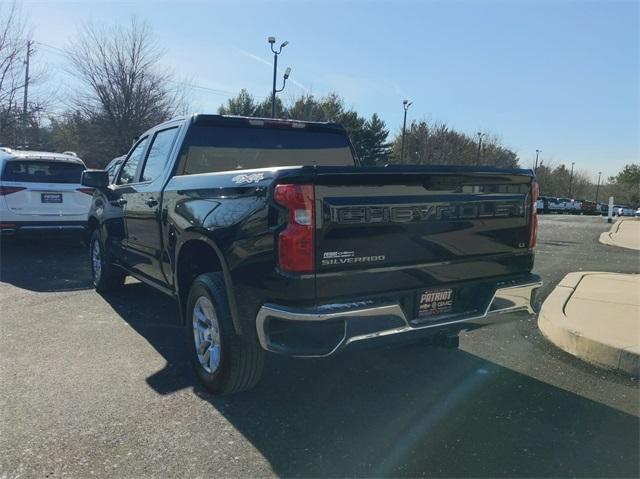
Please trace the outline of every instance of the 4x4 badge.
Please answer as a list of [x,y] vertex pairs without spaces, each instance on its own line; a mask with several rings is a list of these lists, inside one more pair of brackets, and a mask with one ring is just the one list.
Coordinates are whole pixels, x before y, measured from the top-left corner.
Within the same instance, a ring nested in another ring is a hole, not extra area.
[[258,182],[264,179],[264,173],[255,173],[253,174],[244,174],[238,175],[232,178],[233,183],[242,184]]

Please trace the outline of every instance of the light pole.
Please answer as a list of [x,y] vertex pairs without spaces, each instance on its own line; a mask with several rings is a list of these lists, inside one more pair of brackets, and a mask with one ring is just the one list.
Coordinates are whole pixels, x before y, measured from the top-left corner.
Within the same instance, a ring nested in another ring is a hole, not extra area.
[[278,50],[274,50],[274,45],[276,41],[275,37],[271,36],[267,38],[271,49],[274,55],[273,82],[272,89],[272,106],[271,117],[274,118],[275,116],[275,107],[276,93],[284,90],[285,84],[289,76],[291,69],[288,67],[285,72],[284,77],[283,85],[281,89],[277,90],[276,87],[277,65],[278,57],[284,47],[288,46],[288,41],[283,42],[280,46]]
[[480,165],[481,156],[482,138],[485,134],[481,133],[482,132],[477,132],[478,140],[477,162],[477,165]]
[[541,150],[537,149],[536,150],[536,156],[534,172],[537,172],[538,164],[538,159],[539,155],[541,152]]
[[572,164],[570,176],[569,195],[569,198],[572,199],[572,185],[574,168],[575,162],[572,162]]
[[405,99],[404,101],[403,99],[404,116],[402,133],[401,148],[401,164],[403,164],[404,153],[405,137],[406,125],[407,113],[408,109],[412,104],[413,103]]
[[599,187],[600,187],[601,175],[602,172],[598,172],[598,179],[596,192],[595,199],[595,200],[596,205],[598,201]]

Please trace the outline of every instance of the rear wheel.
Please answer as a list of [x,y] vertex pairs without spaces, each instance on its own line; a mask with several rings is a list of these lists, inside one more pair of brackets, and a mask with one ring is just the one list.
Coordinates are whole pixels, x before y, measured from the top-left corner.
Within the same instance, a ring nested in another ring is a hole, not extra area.
[[105,251],[100,232],[97,228],[92,234],[89,249],[93,284],[97,292],[105,292],[120,288],[124,283],[126,275],[109,262]]
[[186,333],[193,365],[200,380],[211,393],[219,395],[235,393],[252,388],[260,380],[264,362],[264,351],[256,344],[250,343],[237,336],[235,332],[228,304],[225,283],[221,273],[208,273],[198,276],[193,282],[186,305]]

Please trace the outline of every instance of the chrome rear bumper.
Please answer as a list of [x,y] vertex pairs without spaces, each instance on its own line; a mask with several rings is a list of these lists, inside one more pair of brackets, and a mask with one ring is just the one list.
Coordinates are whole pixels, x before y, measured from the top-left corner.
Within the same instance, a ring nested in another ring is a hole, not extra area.
[[[328,356],[355,342],[376,338],[443,327],[460,323],[478,321],[493,315],[521,311],[525,311],[531,314],[535,313],[532,303],[534,291],[542,285],[542,281],[536,276],[532,275],[532,281],[503,287],[498,287],[483,313],[464,316],[456,316],[428,322],[407,318],[403,309],[398,303],[386,304],[376,304],[372,301],[329,304],[312,309],[295,309],[267,303],[261,307],[256,318],[257,334],[261,346],[266,350],[283,353],[273,345],[267,329],[268,320],[275,319],[283,321],[315,323],[326,323],[344,320],[344,328],[341,337],[337,338],[336,343],[329,351],[321,354],[289,354],[293,356],[312,357],[321,357]],[[348,335],[346,322],[370,319],[378,317],[389,317],[396,318],[400,324],[395,327],[382,329],[364,334]]]

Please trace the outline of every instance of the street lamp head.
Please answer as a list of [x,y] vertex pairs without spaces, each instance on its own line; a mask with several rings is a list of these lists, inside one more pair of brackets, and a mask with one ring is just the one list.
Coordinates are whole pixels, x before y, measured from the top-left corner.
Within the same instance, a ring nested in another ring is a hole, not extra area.
[[287,46],[289,42],[288,41],[284,41],[281,45],[280,47],[281,49]]
[[274,44],[276,40],[274,36],[270,36],[268,37],[268,41],[270,44]]
[[285,80],[288,79],[291,72],[291,68],[289,67],[287,67],[284,73],[284,78]]

